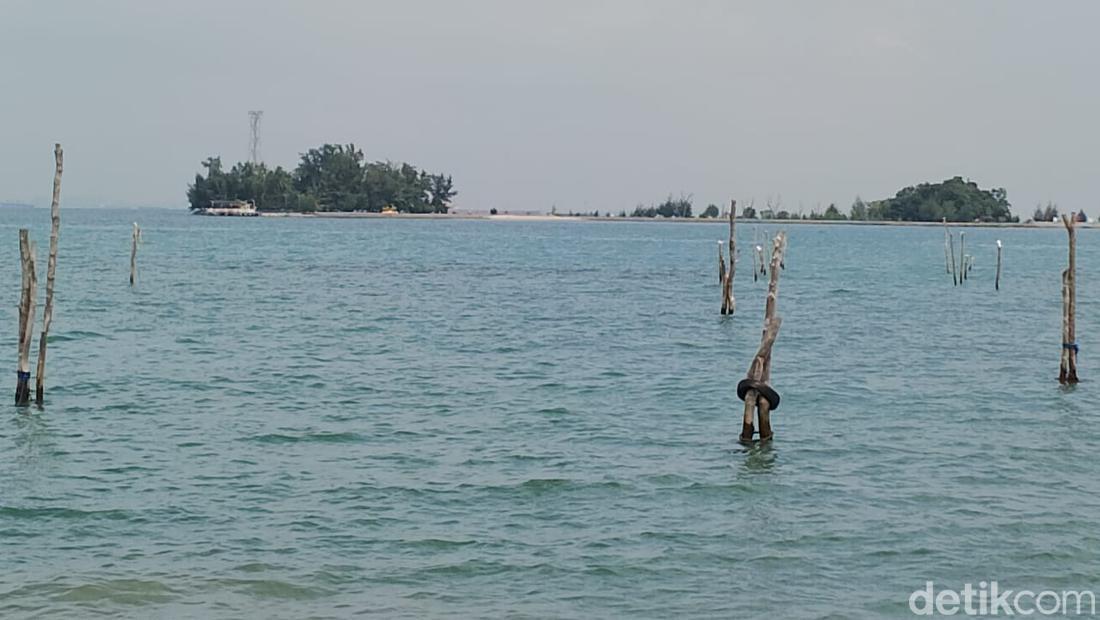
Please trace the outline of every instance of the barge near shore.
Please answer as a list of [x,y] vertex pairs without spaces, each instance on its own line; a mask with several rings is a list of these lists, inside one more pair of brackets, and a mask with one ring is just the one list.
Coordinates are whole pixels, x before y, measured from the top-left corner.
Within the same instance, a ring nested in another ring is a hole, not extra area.
[[200,215],[223,216],[252,217],[260,215],[252,201],[234,200],[212,200],[209,206],[194,211]]

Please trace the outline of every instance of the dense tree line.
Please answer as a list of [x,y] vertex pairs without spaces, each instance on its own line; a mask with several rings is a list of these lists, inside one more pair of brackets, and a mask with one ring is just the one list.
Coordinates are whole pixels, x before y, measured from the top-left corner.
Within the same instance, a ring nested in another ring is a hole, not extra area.
[[451,176],[429,173],[407,163],[377,162],[364,162],[363,152],[352,144],[340,145],[326,144],[302,154],[298,167],[291,173],[279,166],[271,170],[265,164],[237,163],[228,171],[224,171],[220,157],[213,157],[201,162],[206,174],[197,174],[187,193],[191,210],[207,207],[212,200],[252,200],[260,211],[310,212],[315,211],[360,211],[379,212],[388,206],[407,213],[446,213],[456,193]]
[[665,218],[676,217],[688,218],[692,217],[692,198],[689,196],[685,196],[675,199],[670,195],[665,201],[655,206],[650,206],[638,205],[631,215],[633,217],[647,217],[651,218],[660,216]]

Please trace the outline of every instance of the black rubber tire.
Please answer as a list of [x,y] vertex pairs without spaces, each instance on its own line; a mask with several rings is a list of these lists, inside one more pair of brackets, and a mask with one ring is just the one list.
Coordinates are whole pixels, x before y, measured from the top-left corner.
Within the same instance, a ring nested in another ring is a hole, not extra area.
[[737,386],[736,392],[739,399],[744,401],[747,393],[751,390],[755,390],[769,402],[771,411],[775,411],[778,407],[780,403],[780,395],[772,388],[765,383],[746,378],[740,381]]

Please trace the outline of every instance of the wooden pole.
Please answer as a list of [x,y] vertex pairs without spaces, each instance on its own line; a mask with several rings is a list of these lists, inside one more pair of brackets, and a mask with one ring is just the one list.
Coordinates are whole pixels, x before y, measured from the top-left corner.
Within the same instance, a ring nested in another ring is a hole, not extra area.
[[960,285],[966,279],[965,256],[965,231],[960,231],[960,267],[958,277]]
[[997,252],[997,260],[995,284],[995,290],[999,291],[999,286],[1001,277],[1002,267],[1002,244],[1001,240],[996,240]]
[[47,267],[46,295],[44,309],[42,330],[40,336],[36,374],[36,404],[41,405],[44,399],[44,381],[48,335],[52,322],[54,289],[60,222],[60,190],[63,167],[63,151],[60,144],[55,144],[55,171],[51,209],[51,228],[50,243]]
[[738,394],[745,402],[741,438],[743,442],[751,441],[755,432],[754,421],[759,420],[760,436],[761,441],[770,440],[773,435],[770,424],[770,413],[778,404],[778,395],[768,384],[770,377],[771,352],[781,324],[781,319],[776,313],[778,282],[783,253],[786,246],[785,233],[780,231],[773,241],[771,272],[766,303],[764,327],[760,346],[750,365],[746,378],[738,386]]
[[33,335],[34,318],[36,307],[37,280],[34,243],[29,240],[29,232],[25,229],[20,229],[20,241],[22,276],[23,286],[20,307],[20,323],[21,331],[19,335],[18,346],[17,387],[15,397],[15,404],[23,407],[29,403],[30,393],[29,383],[30,377],[30,346]]
[[[135,222],[133,223],[132,238],[132,243],[130,267],[130,286],[133,287],[135,283],[136,275],[136,257],[138,245],[141,238],[141,231],[139,225]],[[718,253],[721,253],[720,248]]]
[[943,219],[945,239],[944,241],[945,263],[945,271],[948,275],[952,273],[952,265],[953,261],[949,258],[949,243],[950,235],[945,216]]
[[736,241],[735,238],[735,208],[736,202],[732,200],[729,218],[729,240],[727,245],[729,254],[729,263],[728,268],[724,270],[723,289],[723,299],[721,309],[721,314],[726,315],[733,314],[735,309],[735,300],[733,292],[733,282],[735,271]]
[[725,260],[722,249],[722,242],[718,240],[718,265],[719,283],[724,285],[725,277]]
[[950,248],[950,258],[951,272],[953,281],[953,285],[957,286],[959,284],[955,266],[956,265],[955,258],[953,238],[953,235],[949,235],[948,239]]
[[1075,325],[1075,314],[1076,294],[1075,285],[1076,263],[1076,233],[1075,229],[1076,221],[1076,214],[1062,215],[1063,223],[1068,233],[1069,245],[1069,265],[1062,275],[1063,320],[1062,339],[1062,347],[1059,380],[1061,384],[1078,384],[1077,368],[1076,364],[1079,348],[1076,340]]

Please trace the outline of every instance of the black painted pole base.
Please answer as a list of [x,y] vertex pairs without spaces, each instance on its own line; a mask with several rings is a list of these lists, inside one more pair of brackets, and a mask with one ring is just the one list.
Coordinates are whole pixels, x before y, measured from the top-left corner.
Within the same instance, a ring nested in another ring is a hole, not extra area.
[[15,404],[18,406],[28,406],[30,398],[29,377],[20,376],[17,383],[17,387],[15,395]]

